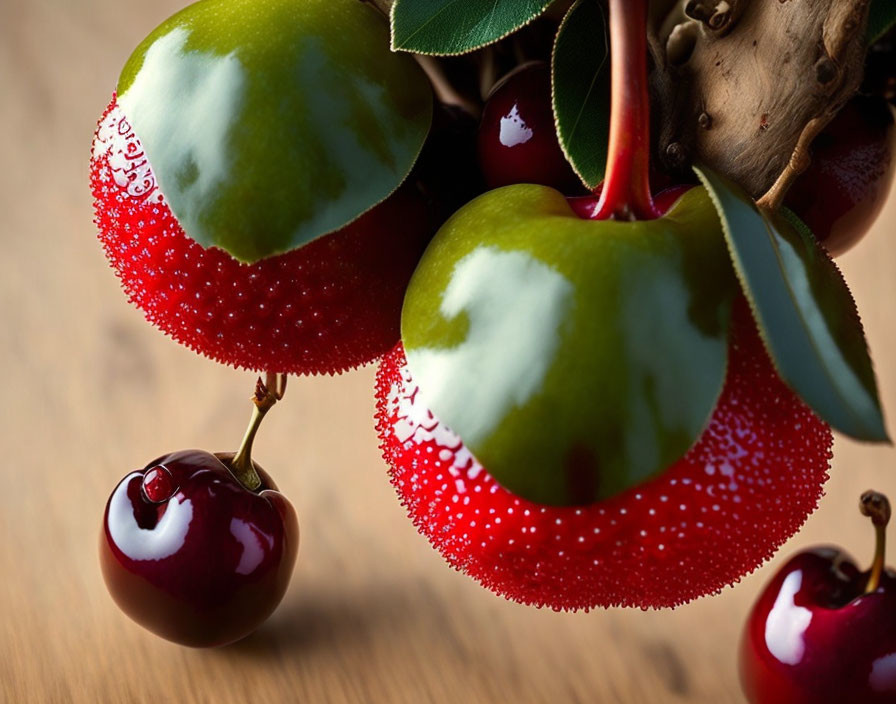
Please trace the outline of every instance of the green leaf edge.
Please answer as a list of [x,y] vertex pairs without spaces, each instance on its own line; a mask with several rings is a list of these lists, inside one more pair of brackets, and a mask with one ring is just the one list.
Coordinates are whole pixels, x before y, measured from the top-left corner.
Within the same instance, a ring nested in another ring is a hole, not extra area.
[[410,0],[395,0],[391,8],[389,17],[390,31],[390,49],[394,52],[405,52],[428,56],[458,56],[468,54],[498,42],[515,33],[545,13],[554,0],[543,0],[544,6],[527,19],[503,34],[490,40],[472,46],[462,51],[438,51],[426,50],[408,45],[399,45],[395,38],[395,15],[397,7],[403,2],[407,2]]
[[[199,241],[194,238],[184,230],[185,235],[205,250],[210,249],[218,249],[242,264],[251,265],[288,254],[302,249],[324,238],[340,231],[352,225],[391,197],[407,182],[423,151],[426,141],[424,140],[404,177],[381,199],[375,202],[354,217],[331,230],[324,232],[309,240],[290,248],[279,250],[267,255],[256,258],[245,258],[237,255],[219,244],[206,244]],[[429,126],[427,133],[432,130],[432,122],[434,111],[430,110]]]
[[[427,124],[424,136],[409,164],[407,171],[381,199],[372,203],[365,209],[333,229],[320,233],[311,239],[291,247],[279,249],[260,257],[246,257],[236,254],[220,244],[203,242],[194,237],[184,229],[182,234],[205,250],[214,249],[223,252],[233,259],[245,265],[252,265],[297,251],[323,238],[340,231],[356,222],[394,195],[408,180],[417,164],[431,134],[435,111],[436,98],[426,72],[418,64],[417,71],[421,74],[420,79],[430,86],[430,95]],[[188,5],[172,15],[146,36],[130,55],[116,82],[115,95],[119,96],[128,88],[122,84],[124,72],[136,53],[159,29],[192,7]],[[139,71],[140,65],[134,71]]]
[[[767,330],[763,323],[755,300],[746,277],[742,270],[742,263],[731,242],[728,223],[718,197],[710,185],[705,172],[717,174],[706,167],[694,165],[692,168],[706,189],[718,213],[726,239],[726,244],[736,274],[751,311],[764,347],[777,373],[784,383],[795,393],[821,418],[835,429],[854,439],[863,441],[892,444],[884,422],[878,388],[875,375],[872,398],[878,411],[879,435],[860,436],[841,429],[808,403],[797,390],[793,388],[783,374],[769,339]],[[862,329],[864,348],[873,371],[873,361],[868,353],[867,339]],[[768,227],[773,227],[757,207],[756,211]],[[834,269],[839,275],[845,286],[846,284],[838,267],[831,261]],[[796,216],[785,212],[784,216],[792,222]],[[799,220],[805,232],[809,232],[808,227]],[[798,316],[801,321],[804,317],[797,306]]]
[[[727,338],[722,371],[713,402],[709,408],[697,434],[686,450],[668,466],[680,461],[700,442],[712,423],[719,401],[724,393],[727,383],[728,373],[731,367],[731,334],[733,322],[733,314],[737,288],[732,284],[732,294],[727,297],[723,312],[724,318],[722,322]],[[629,487],[626,491],[632,490],[661,476],[664,470],[660,470],[656,473]],[[544,504],[553,506],[572,507],[581,506],[579,504]],[[698,186],[704,189],[715,206],[712,193],[706,186]],[[404,345],[404,306],[402,312],[402,331],[401,338]],[[732,265],[735,283],[739,283],[737,269]],[[503,188],[516,188],[520,186],[528,187],[530,184],[515,184]],[[673,212],[679,204],[675,203],[669,212]],[[608,500],[613,497],[607,497],[600,500]],[[449,220],[457,216],[456,212]],[[726,239],[726,250],[728,245]],[[540,188],[548,187],[536,186]]]
[[[561,132],[557,107],[557,102],[554,78],[554,65],[558,41],[571,15],[583,3],[591,0],[576,0],[569,9],[558,27],[552,49],[551,60],[551,95],[555,129],[560,147],[564,156],[577,176],[585,187],[593,191],[604,178],[592,183],[584,177],[568,149],[564,137]],[[609,63],[609,37],[605,18],[602,11],[601,14],[604,18],[605,30],[604,37],[606,49],[604,64]]]

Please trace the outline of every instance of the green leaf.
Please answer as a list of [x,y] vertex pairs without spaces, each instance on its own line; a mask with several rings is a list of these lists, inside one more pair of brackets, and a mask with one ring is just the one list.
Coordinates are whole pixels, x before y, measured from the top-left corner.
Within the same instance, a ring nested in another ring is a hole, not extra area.
[[555,41],[552,63],[553,83],[553,105],[560,144],[566,156],[579,176],[590,189],[594,189],[604,178],[608,146],[610,107],[610,69],[607,27],[603,9],[597,0],[577,0],[562,22]]
[[873,43],[889,30],[896,22],[896,0],[872,0],[869,10],[869,15],[866,36],[866,40],[869,45]]
[[521,497],[543,504],[579,505],[610,497],[664,471],[687,452],[704,430],[719,397],[726,375],[730,305],[737,288],[717,216],[704,188],[692,188],[662,219],[634,222],[584,220],[574,214],[565,198],[554,189],[533,185],[513,185],[486,193],[460,209],[439,231],[416,270],[406,296],[402,317],[402,334],[409,370],[427,407],[458,435],[498,482]]
[[837,267],[804,225],[791,214],[777,215],[763,213],[740,187],[728,179],[706,168],[695,168],[696,172],[711,194],[719,212],[734,264],[768,350],[782,379],[823,419],[836,429],[855,438],[870,441],[884,441],[888,439],[882,415],[875,377],[864,334],[851,294]]
[[162,24],[139,46],[125,66],[118,85],[119,104],[140,138],[161,189],[187,235],[204,246],[218,246],[246,263],[291,250],[347,225],[390,195],[408,175],[428,134],[433,110],[430,83],[412,57],[389,52],[387,25],[376,11],[357,0],[206,0],[188,7]]
[[396,0],[391,11],[393,49],[424,54],[447,55],[463,54],[495,42],[510,34],[542,14],[553,0]]

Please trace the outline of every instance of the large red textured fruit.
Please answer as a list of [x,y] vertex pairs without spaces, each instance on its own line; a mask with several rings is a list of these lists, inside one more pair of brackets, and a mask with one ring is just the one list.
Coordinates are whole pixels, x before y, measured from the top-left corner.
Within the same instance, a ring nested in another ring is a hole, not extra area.
[[462,440],[427,410],[407,370],[403,349],[399,344],[382,360],[377,379],[377,429],[393,483],[416,526],[451,564],[501,596],[526,604],[564,610],[617,606],[648,608],[671,607],[719,590],[756,568],[802,525],[822,494],[831,455],[831,431],[776,376],[744,302],[735,307],[729,368],[725,387],[706,431],[688,454],[659,477],[608,500],[585,507],[546,507],[523,500],[499,486],[464,446]]
[[245,266],[220,249],[205,249],[185,234],[161,193],[138,137],[114,98],[99,122],[93,145],[90,176],[100,241],[130,300],[144,312],[148,320],[182,344],[217,361],[237,367],[285,373],[336,373],[368,362],[387,352],[399,337],[400,310],[405,288],[433,230],[425,203],[413,184],[407,184],[352,224],[288,253]]

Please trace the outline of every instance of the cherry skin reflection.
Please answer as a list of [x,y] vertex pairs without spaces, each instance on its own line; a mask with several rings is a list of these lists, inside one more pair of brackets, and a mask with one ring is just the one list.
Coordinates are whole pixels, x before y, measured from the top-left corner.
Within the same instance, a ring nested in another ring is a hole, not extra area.
[[879,704],[896,701],[896,573],[882,567],[883,551],[880,540],[878,554],[872,570],[861,572],[850,557],[837,548],[819,547],[797,554],[779,572],[761,595],[750,616],[741,642],[740,673],[744,691],[751,704],[844,704],[848,702]]
[[553,187],[567,195],[574,195],[584,191],[582,184],[563,154],[557,137],[552,106],[550,66],[542,62],[531,62],[518,67],[495,85],[484,107],[478,134],[479,163],[487,186],[493,188],[514,184],[531,183]]
[[295,563],[298,545],[298,525],[294,509],[264,472],[259,471],[263,487],[257,492],[248,491],[225,465],[233,456],[190,450],[169,454],[126,476],[112,493],[106,507],[100,541],[100,561],[106,585],[119,607],[138,623],[161,637],[192,647],[209,647],[227,644],[248,635],[272,613],[284,595]]

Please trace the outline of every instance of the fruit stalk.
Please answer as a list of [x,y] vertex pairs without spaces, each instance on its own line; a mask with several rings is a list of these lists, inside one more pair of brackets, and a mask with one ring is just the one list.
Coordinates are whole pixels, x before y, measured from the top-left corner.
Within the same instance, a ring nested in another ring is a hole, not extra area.
[[650,120],[647,73],[647,0],[609,0],[609,13],[611,64],[611,106],[607,171],[600,198],[595,214],[596,219],[616,219],[623,220],[648,219],[659,217],[651,195],[649,179]]
[[263,419],[269,410],[283,397],[286,387],[287,376],[282,374],[267,373],[265,382],[259,377],[256,383],[255,393],[252,400],[254,404],[253,412],[245,434],[238,451],[230,463],[230,468],[238,480],[250,491],[257,491],[261,486],[262,482],[256,470],[251,456],[254,440]]
[[480,102],[465,93],[452,82],[445,70],[438,57],[428,55],[414,54],[415,59],[427,75],[439,102],[444,104],[457,106],[478,119],[481,115],[482,109]]
[[871,594],[879,588],[885,562],[886,536],[886,528],[891,516],[891,506],[886,496],[876,491],[866,491],[861,495],[859,507],[862,514],[870,517],[875,528],[875,552],[870,574],[865,589],[865,594]]

